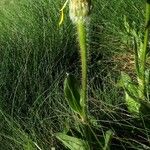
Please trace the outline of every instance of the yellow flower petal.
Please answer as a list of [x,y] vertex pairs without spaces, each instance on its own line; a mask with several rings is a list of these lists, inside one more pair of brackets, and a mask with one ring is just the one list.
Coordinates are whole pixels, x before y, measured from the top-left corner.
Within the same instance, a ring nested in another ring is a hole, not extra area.
[[59,27],[61,25],[64,19],[64,10],[69,0],[66,0],[66,1],[60,10],[61,14],[60,22],[59,23]]

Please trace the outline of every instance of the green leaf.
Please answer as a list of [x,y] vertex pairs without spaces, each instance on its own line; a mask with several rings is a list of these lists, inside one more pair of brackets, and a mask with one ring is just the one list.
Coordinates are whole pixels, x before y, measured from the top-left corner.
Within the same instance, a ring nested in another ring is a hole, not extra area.
[[74,77],[73,75],[67,74],[67,76],[64,82],[64,93],[67,100],[69,104],[69,105],[73,111],[74,111],[79,114],[81,114],[82,110],[82,108],[80,104],[80,92],[81,90],[78,82]]
[[66,134],[61,133],[57,133],[56,136],[56,138],[60,140],[65,146],[71,150],[90,150],[87,142],[81,139],[66,135]]
[[110,143],[114,133],[110,130],[108,130],[107,132],[106,130],[105,136],[105,140],[104,138],[105,142],[104,140],[105,144],[103,148],[103,150],[109,150],[110,148]]
[[127,80],[129,82],[131,82],[131,79],[129,75],[123,72],[121,72],[121,78],[119,82],[119,85],[124,88],[127,84]]
[[141,104],[138,102],[134,100],[136,99],[134,99],[130,96],[129,95],[126,91],[125,93],[125,96],[126,102],[129,112],[133,114],[134,115],[139,115],[140,109]]
[[127,106],[130,113],[138,115],[136,114],[139,114],[139,110],[141,105],[139,100],[138,85],[137,85],[134,83],[132,81],[130,77],[130,76],[125,73],[122,72],[121,77],[121,84],[125,91],[125,97]]

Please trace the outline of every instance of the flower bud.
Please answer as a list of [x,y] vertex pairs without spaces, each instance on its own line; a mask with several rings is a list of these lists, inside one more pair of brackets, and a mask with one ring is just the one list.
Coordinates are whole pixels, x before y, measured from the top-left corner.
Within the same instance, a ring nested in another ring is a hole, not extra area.
[[69,9],[70,19],[71,19],[73,23],[77,23],[81,21],[86,22],[88,21],[90,13],[91,7],[91,0],[70,0]]

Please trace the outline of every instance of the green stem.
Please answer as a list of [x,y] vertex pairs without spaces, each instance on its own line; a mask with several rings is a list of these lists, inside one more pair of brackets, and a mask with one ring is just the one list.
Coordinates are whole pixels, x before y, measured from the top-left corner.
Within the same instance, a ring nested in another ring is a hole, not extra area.
[[84,122],[87,122],[87,51],[86,36],[87,36],[86,29],[86,24],[82,21],[77,21],[79,22],[75,25],[77,26],[77,31],[79,43],[80,48],[81,62],[82,79],[81,82],[82,82],[81,85],[82,83],[81,99],[81,105],[83,109],[82,116],[83,114],[82,118]]
[[83,21],[78,21],[76,25],[77,27],[77,31],[79,44],[80,48],[81,62],[81,69],[82,75],[81,84],[82,88],[81,93],[81,99],[80,103],[82,107],[82,120],[84,124],[84,131],[85,137],[86,137],[89,144],[89,147],[91,147],[91,132],[89,126],[87,111],[87,67],[88,69],[87,60],[87,45],[86,40],[87,36],[86,23]]
[[149,0],[147,0],[146,7],[146,18],[145,23],[146,21],[146,26],[144,38],[144,43],[141,55],[141,75],[140,79],[141,79],[139,82],[140,96],[143,100],[145,98],[145,94],[146,90],[145,92],[146,87],[145,82],[145,71],[146,67],[145,69],[146,63],[147,47],[148,41],[149,29],[148,24],[150,20],[150,5]]

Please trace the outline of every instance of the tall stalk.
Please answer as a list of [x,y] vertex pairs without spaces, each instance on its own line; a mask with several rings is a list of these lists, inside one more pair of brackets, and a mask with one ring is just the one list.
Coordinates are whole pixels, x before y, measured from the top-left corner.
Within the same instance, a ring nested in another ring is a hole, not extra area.
[[82,118],[84,122],[87,122],[87,53],[86,38],[86,28],[84,22],[80,21],[76,24],[78,37],[80,49],[81,61],[81,70],[82,74],[81,85],[81,99],[82,111],[83,115],[82,113],[83,117],[82,115],[83,118]]
[[88,21],[89,20],[88,17],[90,13],[91,1],[89,0],[70,0],[70,4],[69,8],[70,12],[70,17],[72,21],[75,25],[77,30],[77,36],[79,44],[80,49],[81,63],[81,70],[82,74],[81,85],[81,98],[80,103],[82,107],[82,121],[86,123],[88,119],[87,110],[87,67],[87,39],[87,29],[86,29]]
[[89,121],[88,116],[88,111],[87,106],[88,108],[87,95],[87,67],[88,69],[87,60],[87,29],[86,29],[88,21],[89,21],[89,17],[91,4],[91,0],[70,0],[70,4],[69,8],[70,12],[70,18],[75,25],[76,26],[78,42],[79,42],[81,62],[81,88],[80,103],[82,110],[81,114],[82,122],[84,123],[83,130],[85,131],[83,131],[87,140],[88,142],[89,140],[89,147],[91,147],[90,140],[91,142],[91,133],[90,129],[88,125]]

